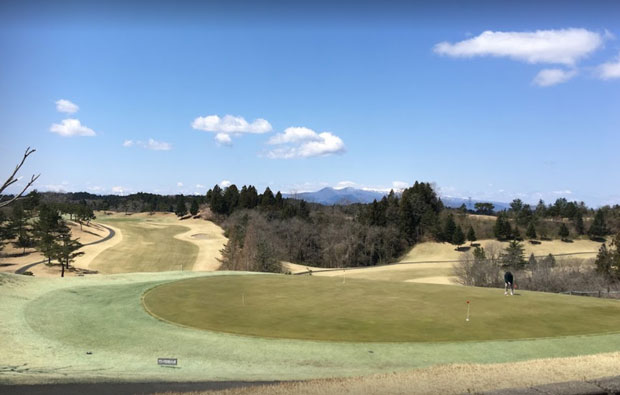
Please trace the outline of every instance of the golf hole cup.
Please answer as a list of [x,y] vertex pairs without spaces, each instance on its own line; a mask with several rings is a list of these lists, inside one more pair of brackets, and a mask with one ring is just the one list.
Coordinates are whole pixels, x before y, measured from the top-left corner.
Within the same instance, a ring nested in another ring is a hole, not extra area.
[[470,302],[468,299],[467,301],[467,313],[466,320],[468,323],[469,319],[470,306]]

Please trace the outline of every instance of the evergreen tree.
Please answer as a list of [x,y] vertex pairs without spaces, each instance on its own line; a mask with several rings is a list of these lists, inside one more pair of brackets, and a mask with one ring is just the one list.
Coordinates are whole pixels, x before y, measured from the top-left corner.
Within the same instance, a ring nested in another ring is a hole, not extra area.
[[61,265],[61,277],[64,277],[65,270],[70,268],[70,264],[74,261],[76,257],[84,254],[84,252],[77,252],[83,245],[76,239],[71,239],[71,233],[69,228],[65,225],[58,230],[58,242],[54,250],[54,258],[56,258]]
[[532,222],[530,222],[526,230],[526,237],[531,240],[536,239],[537,237],[537,235],[534,223]]
[[190,208],[190,214],[193,216],[197,215],[199,211],[199,205],[197,200],[196,199],[192,199],[191,205]]
[[460,225],[457,225],[455,229],[451,240],[452,244],[456,245],[458,250],[461,245],[465,243],[465,236],[462,229]]
[[517,268],[523,266],[526,262],[524,256],[524,249],[520,242],[514,240],[509,243],[501,257],[504,266],[509,266]]
[[42,205],[39,210],[38,220],[35,222],[34,229],[34,233],[39,251],[48,259],[48,264],[51,264],[51,260],[55,255],[56,250],[58,246],[58,240],[60,236],[60,232],[66,226],[62,218],[57,210],[47,205]]
[[239,205],[239,192],[236,185],[232,184],[226,188],[223,194],[224,202],[226,208],[226,212],[229,216]]
[[273,249],[265,242],[262,240],[258,240],[257,247],[256,260],[255,264],[258,271],[262,272],[281,273],[282,269],[281,265],[275,257],[273,253]]
[[614,238],[609,249],[608,249],[604,243],[599,250],[595,262],[597,272],[601,273],[611,280],[616,281],[620,280],[620,232]]
[[560,236],[561,240],[564,240],[568,238],[570,233],[568,228],[565,223],[562,223],[559,229],[558,234]]
[[226,202],[225,201],[222,190],[219,185],[215,185],[212,191],[211,198],[209,202],[210,207],[213,212],[219,214],[226,214],[227,212]]
[[275,196],[275,204],[276,208],[281,209],[283,208],[284,202],[283,197],[280,191],[278,191]]
[[23,255],[25,253],[26,248],[32,247],[34,243],[32,235],[32,229],[28,221],[28,217],[21,204],[15,204],[13,207],[10,219],[9,226],[11,229],[11,233],[18,239],[12,243],[16,248],[23,248]]
[[512,228],[508,220],[503,213],[497,216],[496,222],[494,226],[494,233],[495,237],[499,240],[503,240],[511,238],[513,234]]
[[472,243],[476,241],[477,239],[475,231],[473,227],[473,226],[470,225],[467,235],[467,240],[471,242]]
[[4,246],[8,241],[14,237],[12,234],[11,229],[9,225],[9,223],[4,213],[5,212],[0,211],[0,252],[4,247]]
[[518,226],[515,225],[514,230],[513,228],[512,236],[514,240],[521,240],[521,234],[519,229]]
[[578,235],[584,235],[585,233],[585,228],[583,220],[583,217],[581,213],[577,213],[577,214],[574,218],[574,224],[576,231]]
[[80,225],[80,229],[82,230],[82,226],[83,222],[87,222],[87,226],[90,222],[90,221],[96,218],[92,209],[87,205],[85,201],[78,205],[75,209],[75,213],[77,221]]
[[266,188],[260,199],[260,204],[262,208],[269,208],[274,206],[275,204],[275,198],[272,191],[271,191],[269,187],[266,187]]
[[608,233],[607,228],[605,222],[603,210],[599,209],[596,213],[593,221],[589,229],[588,234],[593,237],[603,237]]
[[185,215],[187,214],[187,210],[186,203],[184,195],[177,195],[176,199],[175,210],[175,214],[180,217]]
[[[448,214],[444,221],[443,230],[443,240],[448,242],[452,242],[453,240],[454,234],[456,230],[456,225],[452,214]],[[461,232],[462,234],[462,229]]]

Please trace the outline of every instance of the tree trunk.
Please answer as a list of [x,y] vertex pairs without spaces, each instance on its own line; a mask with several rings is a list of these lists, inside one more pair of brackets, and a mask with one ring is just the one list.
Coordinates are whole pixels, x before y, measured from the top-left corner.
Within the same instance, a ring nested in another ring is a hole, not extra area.
[[61,277],[64,277],[65,268],[64,263],[63,264],[61,260],[61,269],[62,267],[61,273]]

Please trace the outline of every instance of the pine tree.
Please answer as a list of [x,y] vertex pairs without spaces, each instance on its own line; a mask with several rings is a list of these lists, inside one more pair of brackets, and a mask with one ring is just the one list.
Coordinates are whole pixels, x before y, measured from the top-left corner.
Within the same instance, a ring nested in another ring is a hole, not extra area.
[[224,192],[223,197],[225,209],[225,214],[230,215],[239,205],[239,201],[240,195],[236,185],[232,184],[232,185],[228,186]]
[[584,235],[585,233],[585,228],[583,220],[581,213],[577,213],[577,214],[574,219],[574,224],[576,231],[578,235]]
[[175,210],[175,214],[180,217],[185,215],[187,214],[187,210],[186,203],[184,195],[177,195],[176,200]]
[[473,227],[473,226],[470,225],[467,235],[467,240],[471,242],[472,243],[476,241],[477,239],[475,231]]
[[593,221],[589,229],[588,234],[593,237],[601,237],[605,236],[608,232],[605,223],[603,210],[599,209],[596,213]]
[[18,239],[12,243],[16,248],[23,248],[23,255],[25,253],[26,248],[32,247],[34,243],[33,241],[31,225],[28,222],[28,217],[22,206],[19,203],[13,206],[9,226],[12,234]]
[[465,236],[460,225],[459,225],[455,228],[452,239],[452,244],[457,245],[457,249],[463,244],[465,243]]
[[8,241],[9,240],[13,238],[10,226],[9,225],[8,221],[5,215],[1,210],[0,212],[0,252],[4,247],[4,246]]
[[61,277],[64,277],[65,269],[70,269],[70,264],[74,261],[76,257],[84,254],[84,252],[77,252],[83,245],[76,239],[71,239],[71,233],[69,228],[65,225],[60,228],[58,232],[58,242],[54,250],[54,257],[58,260],[61,265]]
[[281,209],[283,208],[284,202],[283,197],[280,191],[278,191],[275,196],[275,204],[276,208]]
[[504,266],[518,267],[522,267],[526,262],[524,258],[524,248],[518,241],[514,240],[509,243],[501,257]]
[[48,264],[51,264],[51,259],[55,256],[58,240],[60,236],[60,232],[65,225],[57,209],[51,207],[47,205],[42,205],[39,210],[38,220],[35,222],[34,229],[34,233],[38,248],[45,257],[48,258]]
[[452,242],[456,228],[456,225],[452,214],[450,214],[445,218],[444,222],[443,231],[443,240],[448,242]]
[[530,222],[526,230],[526,237],[531,240],[536,239],[537,237],[537,235],[534,223],[532,222]]
[[570,233],[568,228],[565,223],[562,223],[559,229],[558,234],[560,236],[561,240],[566,240],[569,236]]
[[494,227],[494,233],[495,237],[499,240],[503,240],[511,238],[513,233],[512,228],[509,222],[505,216],[505,214],[500,214],[497,218]]
[[210,207],[213,212],[219,214],[226,214],[227,210],[225,199],[224,199],[222,190],[219,185],[215,185],[212,191],[211,198],[209,202]]
[[199,205],[197,200],[196,199],[192,199],[191,205],[190,208],[190,214],[193,216],[197,215],[199,211]]
[[262,195],[261,194],[260,204],[262,208],[266,208],[273,207],[275,204],[275,198],[272,191],[271,191],[269,187],[267,187]]

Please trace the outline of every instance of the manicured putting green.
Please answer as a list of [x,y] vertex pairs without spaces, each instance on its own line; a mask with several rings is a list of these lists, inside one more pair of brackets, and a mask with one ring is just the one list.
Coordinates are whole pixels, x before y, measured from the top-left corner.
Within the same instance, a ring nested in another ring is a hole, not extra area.
[[[178,281],[158,286],[146,292],[142,300],[147,311],[156,317],[169,322],[196,328],[253,336],[316,340],[370,342],[424,342],[515,339],[589,334],[620,331],[620,305],[619,301],[521,291],[516,296],[504,296],[503,290],[410,283],[391,283],[366,280],[356,280],[313,276],[249,275],[208,277]],[[470,301],[470,321],[466,321],[467,300]]]

